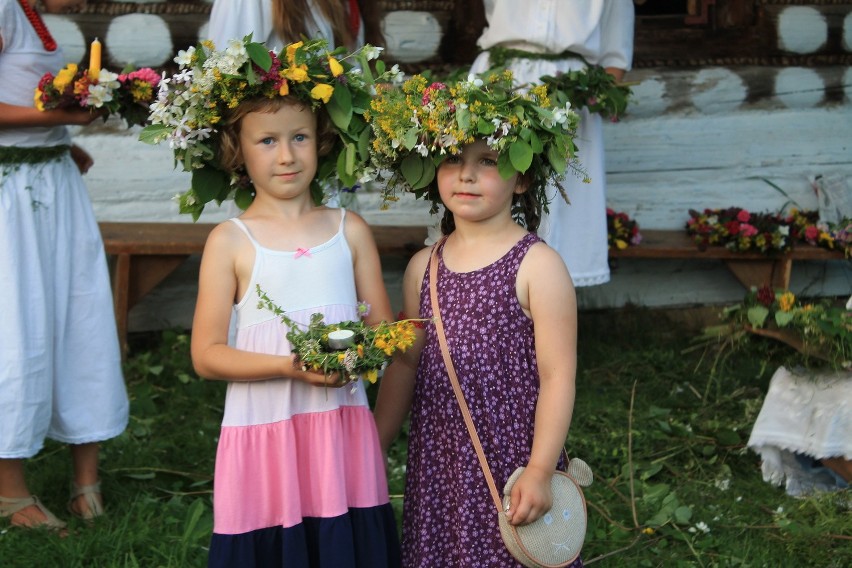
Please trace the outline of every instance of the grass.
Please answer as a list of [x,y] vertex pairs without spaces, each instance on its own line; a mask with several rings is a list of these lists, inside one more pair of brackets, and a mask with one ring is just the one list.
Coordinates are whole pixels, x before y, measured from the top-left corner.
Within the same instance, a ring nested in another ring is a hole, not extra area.
[[[771,376],[785,356],[784,349],[766,339],[753,342],[741,351],[724,353],[691,341],[698,333],[645,310],[581,314],[577,405],[568,445],[569,455],[584,458],[597,474],[595,484],[587,490],[589,528],[584,555],[587,564],[599,567],[646,566],[805,566],[838,567],[852,565],[852,529],[846,492],[795,500],[761,479],[758,456],[745,446]],[[125,373],[132,402],[130,423],[124,435],[103,444],[101,469],[109,516],[90,527],[72,519],[70,538],[0,526],[0,566],[113,567],[204,567],[212,522],[211,498],[213,462],[226,384],[198,379],[190,369],[187,333],[168,331],[161,334],[133,336]],[[31,487],[56,513],[63,513],[71,474],[67,448],[50,442],[27,466]],[[400,513],[405,442],[404,434],[390,455],[390,487],[396,509]]]

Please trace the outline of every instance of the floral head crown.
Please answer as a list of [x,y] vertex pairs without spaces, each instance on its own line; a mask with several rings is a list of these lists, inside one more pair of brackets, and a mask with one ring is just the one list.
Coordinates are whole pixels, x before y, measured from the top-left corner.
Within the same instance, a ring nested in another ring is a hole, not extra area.
[[382,171],[391,173],[384,194],[385,203],[397,200],[396,191],[399,187],[438,204],[439,196],[431,189],[438,165],[449,155],[459,154],[464,146],[478,139],[485,139],[489,147],[499,152],[498,169],[505,180],[517,173],[532,172],[530,189],[545,209],[549,201],[546,191],[548,181],[553,181],[567,201],[559,181],[569,168],[586,179],[575,157],[575,139],[579,118],[568,103],[559,107],[543,84],[524,90],[514,86],[511,71],[479,76],[471,75],[464,80],[449,83],[431,82],[421,75],[413,76],[399,88],[380,87],[367,116],[374,134],[371,150],[373,166]]
[[140,140],[154,144],[167,140],[177,163],[192,174],[192,188],[180,196],[180,209],[197,219],[207,203],[232,198],[243,208],[253,200],[252,187],[245,176],[231,175],[222,169],[217,153],[220,133],[218,127],[228,111],[247,99],[292,96],[307,106],[326,112],[338,136],[335,146],[328,155],[320,157],[317,174],[312,183],[312,194],[316,203],[322,200],[324,186],[335,175],[345,185],[351,187],[364,177],[367,170],[370,130],[363,115],[369,106],[374,80],[388,80],[398,74],[396,67],[386,72],[383,62],[375,61],[373,70],[369,62],[376,59],[382,49],[368,45],[348,55],[343,47],[329,52],[325,40],[312,40],[290,44],[277,53],[270,51],[262,44],[253,42],[250,35],[240,40],[231,40],[225,50],[217,51],[210,40],[180,52],[174,61],[179,64],[179,72],[161,81],[158,99],[150,107],[149,125],[140,133]]

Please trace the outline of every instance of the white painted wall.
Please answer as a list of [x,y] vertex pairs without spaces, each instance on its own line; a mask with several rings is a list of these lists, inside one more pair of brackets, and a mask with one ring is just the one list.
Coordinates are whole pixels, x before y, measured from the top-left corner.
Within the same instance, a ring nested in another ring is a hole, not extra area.
[[[852,188],[852,72],[848,69],[772,68],[645,69],[631,72],[627,78],[639,82],[628,115],[619,123],[605,125],[609,205],[634,217],[643,229],[678,229],[685,223],[690,208],[740,206],[759,211],[780,209],[788,200],[764,181],[764,177],[779,186],[803,209],[818,208],[810,183],[818,175],[839,179]],[[138,128],[127,130],[118,120],[79,129],[75,140],[95,157],[95,165],[86,176],[97,216],[102,220],[123,220],[192,222],[178,215],[173,196],[189,187],[188,175],[175,169],[167,147],[153,147],[137,142]],[[744,290],[720,264],[710,261],[621,261],[609,284],[579,291],[581,308],[619,307],[628,304],[672,306],[738,302]],[[131,329],[148,329],[165,325],[189,325],[194,295],[194,267],[189,264],[131,313]],[[106,38],[122,37],[108,48],[139,65],[161,65],[170,52],[168,40],[152,41],[138,38],[163,35],[163,27],[144,14],[114,18]],[[852,272],[848,260],[795,264],[792,290],[814,294],[847,295],[852,291]],[[817,11],[793,5],[779,19],[779,43],[793,53],[807,53],[821,46],[825,23]],[[379,211],[376,192],[360,196],[361,213],[374,224],[423,224],[429,222],[426,204],[404,199],[387,211]],[[391,14],[385,25],[390,47],[402,60],[415,61],[431,50],[429,38],[407,39],[405,22],[431,22],[429,14]],[[61,44],[70,46],[69,57],[85,54],[82,36],[71,21],[51,16],[47,23]],[[774,95],[747,102],[748,84],[770,77]],[[386,269],[386,281],[396,291],[403,267],[394,265]],[[843,89],[843,102],[825,104],[825,89]],[[211,223],[225,218],[227,210],[206,211],[202,219]],[[852,51],[852,26],[845,20],[843,45]]]

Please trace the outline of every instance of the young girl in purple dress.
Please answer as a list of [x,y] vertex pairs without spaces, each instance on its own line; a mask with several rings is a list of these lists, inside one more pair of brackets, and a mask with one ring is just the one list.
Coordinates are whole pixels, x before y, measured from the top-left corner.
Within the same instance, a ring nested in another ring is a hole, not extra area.
[[[393,160],[406,161],[405,172],[411,172],[417,155],[440,160],[433,184],[424,192],[446,209],[442,223],[443,239],[437,243],[437,295],[452,360],[497,486],[502,488],[517,466],[527,467],[511,492],[510,520],[515,526],[533,522],[551,508],[550,479],[555,469],[564,467],[562,453],[574,406],[576,357],[576,301],[571,279],[562,258],[535,234],[542,213],[544,185],[554,172],[543,151],[570,148],[575,116],[564,109],[550,109],[565,128],[558,143],[542,122],[526,122],[511,110],[519,107],[500,104],[514,95],[496,83],[471,77],[457,85],[427,84],[415,77],[406,87],[417,107],[401,119],[402,129],[424,125],[417,138],[418,147],[407,148],[388,125],[400,107],[392,92],[380,95],[374,104],[374,129],[380,132],[375,150]],[[403,565],[407,567],[520,566],[501,540],[495,508],[447,373],[433,325],[426,325],[413,348],[395,360],[383,377],[375,414],[383,450],[388,450],[410,409],[407,474],[403,513]],[[434,317],[429,295],[431,247],[416,253],[406,269],[403,285],[404,313],[427,319]],[[532,160],[524,171],[505,154],[526,152],[519,126],[532,130],[543,147],[531,149]],[[528,98],[514,97],[529,102],[526,118],[532,117],[534,104],[548,105],[542,90]],[[390,144],[383,145],[381,129],[387,127]],[[462,116],[475,134],[464,131]],[[407,184],[417,177],[403,175]],[[491,135],[480,133],[494,125]],[[435,128],[448,127],[432,137]]]

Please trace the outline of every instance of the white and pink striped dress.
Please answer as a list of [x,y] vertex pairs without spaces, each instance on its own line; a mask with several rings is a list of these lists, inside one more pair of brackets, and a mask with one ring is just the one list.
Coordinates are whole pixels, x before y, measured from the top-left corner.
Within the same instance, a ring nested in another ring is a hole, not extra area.
[[[215,467],[214,496],[214,531],[209,558],[209,566],[282,566],[375,567],[399,565],[396,522],[389,501],[384,463],[375,426],[364,388],[325,388],[283,379],[229,383]],[[257,285],[295,321],[307,324],[312,313],[321,312],[327,323],[358,319],[352,255],[343,231],[346,210],[342,210],[339,230],[328,242],[305,251],[280,251],[262,247],[239,219],[232,219],[247,235],[255,249],[255,263],[248,291],[236,306],[236,347],[244,350],[283,355],[291,353],[285,326],[271,311],[258,307]]]

